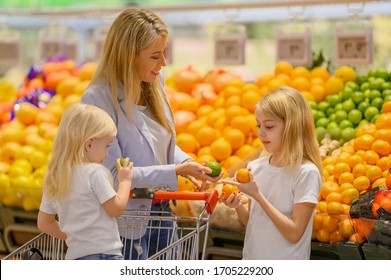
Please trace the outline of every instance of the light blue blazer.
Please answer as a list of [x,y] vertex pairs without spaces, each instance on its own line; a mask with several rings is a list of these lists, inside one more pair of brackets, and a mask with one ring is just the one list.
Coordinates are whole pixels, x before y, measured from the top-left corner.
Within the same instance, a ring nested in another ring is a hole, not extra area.
[[[111,92],[107,85],[103,84],[91,84],[83,95],[81,102],[94,105],[106,111],[112,118],[117,125],[118,131],[116,138],[110,146],[108,151],[108,155],[102,164],[112,172],[116,187],[118,183],[115,163],[117,158],[124,157],[128,157],[134,164],[134,174],[132,182],[132,188],[151,188],[161,186],[168,186],[175,190],[179,188],[175,169],[175,165],[190,157],[176,145],[175,138],[175,134],[172,135],[167,154],[167,165],[156,165],[154,147],[149,130],[138,108],[135,104],[131,110],[132,117],[132,121],[125,117],[125,107],[124,92],[123,88],[119,88],[118,99],[121,108],[124,113],[123,115],[117,112],[112,101]],[[151,209],[151,199],[132,199],[128,201],[127,209]],[[169,109],[168,102],[165,108],[167,118],[174,131],[174,121]],[[168,100],[166,95],[164,92],[164,97]]]

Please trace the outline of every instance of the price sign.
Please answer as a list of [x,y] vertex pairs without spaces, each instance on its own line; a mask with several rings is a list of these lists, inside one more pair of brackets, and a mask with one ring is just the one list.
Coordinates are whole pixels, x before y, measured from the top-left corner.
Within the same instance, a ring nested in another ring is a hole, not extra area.
[[337,31],[335,37],[336,37],[335,44],[335,58],[336,64],[341,65],[350,64],[363,65],[372,63],[373,59],[373,48],[372,29],[366,30],[359,30],[341,31]]
[[6,36],[0,36],[0,65],[3,66],[8,67],[18,65],[20,61],[21,57],[20,38],[20,34],[18,33],[11,33]]
[[295,33],[287,34],[279,33],[277,36],[277,61],[284,60],[289,62],[294,65],[310,65],[312,61],[311,40],[311,32],[306,32],[304,33]]
[[39,45],[39,56],[40,60],[45,60],[45,59],[57,56],[63,53],[63,40],[60,38],[49,38],[51,37],[43,38],[43,36],[40,40]]
[[78,61],[78,44],[76,40],[70,40],[72,41],[67,41],[65,44],[64,52],[67,57],[68,58],[75,61]]
[[245,63],[245,39],[242,35],[238,34],[234,34],[230,35],[226,35],[219,37],[220,36],[215,37],[215,64],[237,65],[241,65]]

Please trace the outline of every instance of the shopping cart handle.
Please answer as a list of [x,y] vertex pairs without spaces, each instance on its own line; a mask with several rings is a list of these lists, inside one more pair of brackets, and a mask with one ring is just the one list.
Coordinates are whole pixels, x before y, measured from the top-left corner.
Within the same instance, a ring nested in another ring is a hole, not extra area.
[[[206,192],[194,192],[172,191],[163,191],[159,190],[155,192],[153,196],[150,196],[150,198],[165,200],[204,200],[207,205],[207,212],[211,214],[213,211],[216,205],[219,200],[219,194],[217,190],[216,189],[212,189]],[[132,194],[131,193],[130,198],[132,198]]]

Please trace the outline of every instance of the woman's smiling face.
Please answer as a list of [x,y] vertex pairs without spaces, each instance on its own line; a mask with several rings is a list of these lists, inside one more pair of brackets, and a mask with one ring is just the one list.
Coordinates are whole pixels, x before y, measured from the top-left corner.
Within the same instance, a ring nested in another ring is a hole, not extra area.
[[147,48],[141,51],[137,59],[137,66],[139,78],[144,82],[153,82],[159,75],[160,71],[162,67],[166,66],[166,56],[165,58],[167,48],[168,38],[163,36],[161,36]]

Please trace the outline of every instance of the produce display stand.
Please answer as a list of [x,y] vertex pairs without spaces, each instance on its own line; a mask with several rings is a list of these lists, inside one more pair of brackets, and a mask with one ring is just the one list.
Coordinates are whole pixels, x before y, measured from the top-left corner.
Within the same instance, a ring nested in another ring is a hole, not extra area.
[[311,259],[316,260],[361,260],[365,259],[360,244],[356,243],[348,242],[342,242],[334,244],[323,243],[319,242],[314,242],[314,240],[311,244]]
[[362,249],[364,256],[366,260],[391,260],[391,248],[386,246],[368,243],[364,243],[362,247]]

